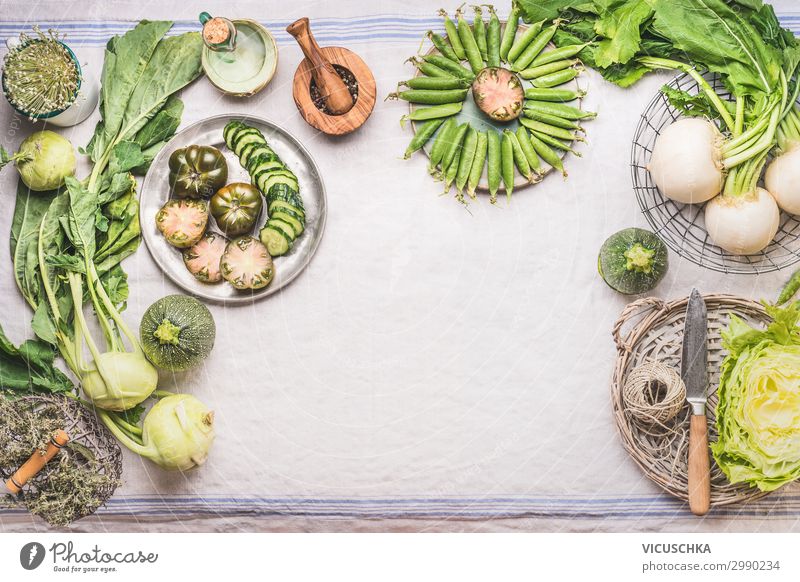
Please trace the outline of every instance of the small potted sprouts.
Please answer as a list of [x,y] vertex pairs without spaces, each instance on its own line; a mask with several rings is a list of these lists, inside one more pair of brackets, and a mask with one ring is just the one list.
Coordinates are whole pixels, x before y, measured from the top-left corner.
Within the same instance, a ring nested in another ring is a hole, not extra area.
[[6,40],[9,51],[4,60],[2,79],[3,92],[11,106],[19,113],[32,121],[42,119],[54,125],[65,127],[79,123],[88,117],[97,105],[99,92],[96,80],[84,76],[77,58],[70,48],[60,40],[59,35],[50,29],[45,35],[38,27],[34,27],[34,36],[23,33],[18,37]]

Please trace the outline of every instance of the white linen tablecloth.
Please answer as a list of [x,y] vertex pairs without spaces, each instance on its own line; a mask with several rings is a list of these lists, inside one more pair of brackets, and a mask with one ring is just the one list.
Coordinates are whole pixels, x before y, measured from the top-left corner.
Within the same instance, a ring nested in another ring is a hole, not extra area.
[[[596,274],[597,250],[608,235],[626,226],[647,226],[632,193],[629,164],[630,141],[640,113],[668,76],[652,76],[628,90],[620,90],[589,71],[584,78],[590,92],[587,106],[600,112],[587,126],[589,143],[581,147],[583,158],[568,157],[569,180],[554,175],[492,208],[485,197],[465,211],[427,175],[425,157],[400,158],[412,134],[397,125],[406,105],[381,99],[413,71],[403,60],[415,53],[426,30],[441,27],[436,3],[414,0],[308,2],[47,2],[0,2],[0,34],[6,39],[36,23],[61,29],[90,72],[100,74],[104,42],[144,18],[174,19],[178,31],[197,29],[198,12],[259,19],[275,34],[281,52],[277,75],[264,91],[246,100],[223,96],[204,78],[185,90],[183,125],[224,112],[247,112],[274,120],[300,139],[318,163],[329,194],[329,213],[325,237],[309,268],[293,284],[268,300],[241,307],[210,306],[219,328],[215,349],[204,365],[186,374],[161,374],[160,387],[194,393],[216,411],[217,439],[207,465],[187,474],[168,473],[126,451],[123,485],[106,508],[72,526],[75,531],[459,530],[463,531],[783,531],[800,529],[800,489],[791,486],[758,503],[719,510],[700,520],[649,482],[622,449],[610,416],[609,383],[615,352],[609,330],[628,299],[610,290]],[[345,45],[360,54],[376,74],[379,100],[368,123],[353,135],[337,139],[321,136],[301,119],[291,98],[291,81],[302,54],[283,28],[300,16],[309,16],[320,45]],[[727,276],[705,270],[672,254],[670,272],[654,293],[664,298],[684,297],[694,284],[705,292],[728,292],[755,298],[772,297],[787,275]],[[30,314],[14,284],[8,245],[16,182],[16,172],[8,167],[0,177],[0,288],[2,325],[15,343],[30,336]],[[132,290],[125,317],[134,326],[153,300],[180,291],[157,268],[145,247],[124,263]],[[0,102],[0,141],[10,150],[33,128]],[[46,525],[24,513],[0,511],[0,531],[44,531]],[[85,145],[99,116],[97,111],[88,121],[62,132],[77,145]],[[794,2],[775,3],[786,25],[800,25]],[[499,2],[498,11],[505,17],[509,2]],[[452,13],[458,2],[444,3]]]

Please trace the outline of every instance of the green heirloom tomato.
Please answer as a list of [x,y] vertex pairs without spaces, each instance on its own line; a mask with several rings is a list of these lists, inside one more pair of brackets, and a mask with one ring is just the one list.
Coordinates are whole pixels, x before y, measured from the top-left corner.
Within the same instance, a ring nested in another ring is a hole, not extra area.
[[169,158],[169,182],[175,197],[180,198],[209,198],[220,188],[225,185],[228,175],[227,161],[221,151],[211,146],[192,145],[176,150]]
[[247,183],[237,182],[228,185],[218,190],[216,194],[210,200],[210,210],[220,228],[226,236],[234,237],[249,233],[253,228],[262,208],[262,197],[260,191],[252,185]]

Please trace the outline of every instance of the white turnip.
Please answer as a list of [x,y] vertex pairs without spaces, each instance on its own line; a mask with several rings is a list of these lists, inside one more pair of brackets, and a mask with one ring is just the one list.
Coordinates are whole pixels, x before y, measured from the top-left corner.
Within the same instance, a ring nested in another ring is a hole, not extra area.
[[718,194],[722,188],[724,177],[721,150],[722,136],[716,126],[704,119],[696,118],[685,118],[674,122],[661,133],[656,140],[648,168],[661,194],[677,202],[693,204],[706,202]]
[[774,198],[780,208],[789,214],[800,214],[800,142],[774,159],[768,167],[765,176],[765,187]]
[[755,188],[753,193],[734,196],[719,196],[710,201],[705,208],[705,224],[710,237],[715,244],[733,254],[740,255],[754,254],[761,251],[768,246],[778,230],[780,212],[777,204],[769,192],[762,188]]

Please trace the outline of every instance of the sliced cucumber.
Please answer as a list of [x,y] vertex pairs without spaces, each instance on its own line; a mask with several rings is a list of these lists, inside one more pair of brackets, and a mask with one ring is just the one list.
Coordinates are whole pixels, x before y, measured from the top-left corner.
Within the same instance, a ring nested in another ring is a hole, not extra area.
[[252,154],[257,150],[266,146],[259,142],[252,142],[245,145],[242,150],[241,155],[239,156],[241,165],[245,168],[249,167],[248,166],[248,162]]
[[262,174],[275,172],[283,169],[284,167],[283,163],[279,160],[274,160],[270,161],[261,161],[256,168],[249,172],[253,182],[256,183],[261,178]]
[[302,200],[296,190],[286,184],[276,184],[270,189],[266,195],[268,206],[277,200],[281,200],[304,211],[304,206]]
[[293,230],[293,235],[295,239],[301,235],[304,230],[304,226],[302,222],[293,216],[285,212],[280,212],[270,213],[270,219],[282,221],[290,225]]
[[293,242],[295,238],[295,232],[291,225],[283,220],[275,219],[270,218],[266,224],[267,226],[278,230],[282,232]]
[[305,225],[305,215],[304,211],[291,204],[281,200],[276,200],[269,204],[268,211],[270,215],[277,212],[281,212],[286,213],[300,221]]
[[279,184],[284,184],[296,191],[299,190],[299,185],[296,177],[291,171],[278,171],[273,173],[265,180],[259,180],[259,187],[262,192],[269,192],[272,186]]
[[292,245],[291,241],[287,239],[284,233],[268,226],[265,226],[260,232],[260,241],[266,246],[269,253],[272,257],[275,257],[283,255],[291,249]]
[[235,120],[228,123],[225,127],[223,131],[223,138],[226,144],[230,148],[231,141],[231,137],[234,131],[245,125],[241,122]]
[[245,166],[248,171],[255,169],[258,163],[262,161],[273,161],[275,160],[280,161],[279,157],[266,144],[257,144],[254,149],[250,150],[246,165]]
[[230,143],[229,148],[233,150],[236,144],[237,140],[241,137],[246,133],[251,133],[260,134],[260,132],[256,129],[243,124],[241,124],[234,128],[229,134],[229,141]]
[[283,176],[293,178],[294,176],[283,164],[282,167],[277,169],[271,170],[268,172],[257,175],[255,180],[256,184],[263,193],[266,194],[270,191],[267,185],[268,180],[276,176]]
[[236,138],[234,145],[234,153],[241,159],[241,155],[245,147],[251,144],[263,144],[263,137],[258,133],[248,133]]

